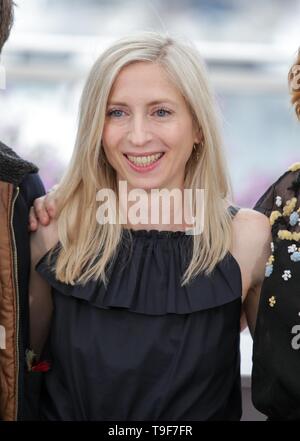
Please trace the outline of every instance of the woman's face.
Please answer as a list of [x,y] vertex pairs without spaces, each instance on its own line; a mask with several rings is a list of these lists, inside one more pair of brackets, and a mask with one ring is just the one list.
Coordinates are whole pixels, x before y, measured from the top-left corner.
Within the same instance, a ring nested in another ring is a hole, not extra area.
[[183,188],[185,169],[186,164],[192,152],[193,144],[200,142],[200,135],[194,128],[191,114],[183,97],[176,87],[171,82],[163,68],[157,64],[150,62],[137,62],[122,69],[115,81],[108,100],[103,136],[103,145],[107,159],[116,172],[118,180],[127,180],[128,189],[139,188],[146,190],[168,188]]

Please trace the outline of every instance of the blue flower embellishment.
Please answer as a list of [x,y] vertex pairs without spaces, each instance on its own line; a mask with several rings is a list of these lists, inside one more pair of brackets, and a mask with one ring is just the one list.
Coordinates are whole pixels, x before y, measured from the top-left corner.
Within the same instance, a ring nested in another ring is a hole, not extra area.
[[292,253],[290,257],[292,261],[296,262],[300,261],[300,252],[298,251],[294,252],[293,255]]
[[266,267],[265,273],[265,277],[270,277],[271,273],[272,275],[273,269],[273,264],[267,264]]
[[298,222],[300,217],[298,213],[295,211],[291,213],[289,220],[289,222],[291,226],[295,226]]

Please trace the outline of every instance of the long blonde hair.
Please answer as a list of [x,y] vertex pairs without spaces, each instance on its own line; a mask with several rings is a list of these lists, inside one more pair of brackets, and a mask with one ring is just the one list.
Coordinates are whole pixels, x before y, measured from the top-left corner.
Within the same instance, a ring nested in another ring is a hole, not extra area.
[[[300,50],[299,48],[297,58],[295,62],[291,68],[288,75],[292,104],[295,106],[296,115],[300,121]],[[294,85],[294,79],[296,79],[296,83],[297,85],[296,89],[293,85]],[[296,73],[297,71],[297,75],[296,77]]]
[[[79,124],[75,146],[70,164],[59,186],[58,193],[58,233],[61,246],[56,263],[56,276],[60,281],[71,284],[100,279],[107,285],[107,270],[116,255],[122,236],[122,224],[98,224],[96,218],[96,192],[103,188],[110,188],[117,194],[116,172],[107,162],[101,142],[109,94],[118,74],[123,67],[135,62],[155,62],[164,68],[181,92],[189,106],[192,116],[203,134],[204,143],[197,158],[193,151],[186,165],[185,188],[205,188],[205,218],[203,234],[193,236],[193,251],[191,260],[183,276],[182,285],[186,284],[200,272],[209,275],[219,261],[223,259],[228,252],[231,245],[232,233],[232,221],[228,208],[231,191],[226,165],[223,157],[217,113],[213,95],[208,84],[205,67],[198,52],[192,44],[184,42],[179,38],[156,32],[143,32],[120,39],[107,49],[98,59],[92,68],[85,85],[80,102]],[[195,211],[196,203],[194,195],[193,206]]]

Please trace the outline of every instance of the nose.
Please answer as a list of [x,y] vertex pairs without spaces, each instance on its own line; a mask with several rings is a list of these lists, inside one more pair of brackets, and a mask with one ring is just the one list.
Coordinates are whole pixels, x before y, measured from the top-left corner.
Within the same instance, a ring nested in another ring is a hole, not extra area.
[[145,116],[141,115],[136,115],[131,118],[131,119],[128,132],[128,140],[132,145],[137,146],[143,146],[152,139],[152,137],[149,126],[148,122]]

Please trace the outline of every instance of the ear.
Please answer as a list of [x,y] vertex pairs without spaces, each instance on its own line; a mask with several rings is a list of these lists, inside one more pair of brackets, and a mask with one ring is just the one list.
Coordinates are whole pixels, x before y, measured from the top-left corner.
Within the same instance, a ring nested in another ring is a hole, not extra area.
[[198,128],[199,129],[196,129],[194,137],[194,141],[197,145],[198,144],[202,143],[203,139],[204,139],[202,129]]

